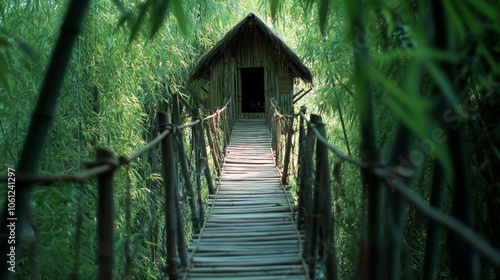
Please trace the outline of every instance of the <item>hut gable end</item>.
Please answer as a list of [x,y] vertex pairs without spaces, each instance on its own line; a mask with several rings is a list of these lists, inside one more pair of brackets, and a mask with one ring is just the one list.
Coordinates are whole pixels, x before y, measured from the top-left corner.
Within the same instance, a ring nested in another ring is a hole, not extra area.
[[299,78],[308,83],[312,83],[312,75],[309,70],[300,60],[294,52],[289,48],[257,17],[253,14],[249,14],[246,18],[234,27],[205,55],[201,59],[191,72],[188,83],[197,80],[201,80],[205,87],[199,86],[207,92],[205,103],[208,110],[212,111],[223,106],[230,100],[230,106],[234,112],[236,119],[263,118],[272,110],[272,104],[279,107],[280,111],[284,113],[292,112],[294,79]]
[[[268,60],[272,60],[275,63],[288,69],[293,77],[302,79],[305,83],[312,83],[312,75],[308,68],[303,64],[298,56],[256,16],[251,12],[247,17],[231,29],[208,53],[204,55],[190,73],[188,82],[203,79],[210,79],[210,72],[220,60],[229,55],[235,55],[239,52],[235,50],[239,48],[245,48],[239,51],[240,57],[235,58],[240,67],[244,67],[245,59],[251,58],[260,59],[255,52],[264,52]],[[257,63],[265,64],[267,61],[252,62]]]

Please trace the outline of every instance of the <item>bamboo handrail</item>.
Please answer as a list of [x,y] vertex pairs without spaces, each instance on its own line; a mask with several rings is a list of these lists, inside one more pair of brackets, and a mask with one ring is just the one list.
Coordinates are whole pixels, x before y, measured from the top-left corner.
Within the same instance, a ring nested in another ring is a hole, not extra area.
[[[41,184],[45,186],[57,183],[79,183],[80,186],[91,178],[97,178],[98,196],[97,222],[98,228],[98,267],[99,279],[110,279],[116,277],[114,230],[114,196],[113,191],[114,175],[118,168],[136,161],[142,156],[157,146],[161,146],[163,165],[163,179],[166,208],[165,223],[169,225],[167,229],[168,249],[166,258],[168,265],[166,271],[171,279],[175,279],[178,275],[178,268],[180,264],[184,269],[188,267],[188,261],[184,235],[182,213],[180,208],[181,198],[176,175],[176,164],[173,158],[172,136],[185,128],[194,128],[193,141],[197,142],[195,146],[196,152],[196,162],[198,201],[201,218],[201,224],[204,225],[204,217],[201,191],[200,174],[204,172],[211,195],[216,192],[212,184],[210,171],[207,164],[207,153],[205,145],[203,124],[207,119],[212,124],[214,129],[219,129],[223,126],[225,138],[228,138],[233,120],[228,110],[232,100],[230,97],[225,106],[206,118],[199,117],[199,113],[193,114],[193,121],[180,125],[169,124],[165,113],[158,112],[159,132],[156,137],[127,157],[123,156],[116,156],[110,151],[101,148],[97,149],[97,160],[85,165],[86,170],[72,174],[65,174],[45,176],[32,175],[21,172],[16,172],[16,181],[21,188],[26,185]],[[78,275],[79,246],[77,252],[75,259],[75,269],[71,275]],[[130,185],[128,185],[126,208],[130,209]],[[130,261],[131,252],[126,248],[126,258],[127,266]],[[210,152],[216,157],[215,153],[219,145],[212,142],[215,149]],[[0,176],[1,182],[8,182],[7,176]],[[129,275],[130,271],[126,269],[123,275]],[[126,231],[130,231],[130,224],[127,224]],[[129,211],[126,220],[130,219]],[[76,240],[80,240],[79,233]],[[131,245],[127,243],[127,248]]]
[[204,117],[203,118],[204,121],[208,120],[215,117],[216,116],[220,115],[222,113],[228,108],[230,103],[232,99],[232,97],[230,97],[228,101],[226,103],[221,109],[217,109],[216,112],[208,116]]
[[[329,150],[343,161],[346,161],[376,176],[384,181],[389,190],[397,192],[406,201],[416,209],[420,213],[443,227],[457,236],[470,246],[476,250],[496,267],[500,267],[500,251],[493,247],[478,234],[457,219],[446,215],[437,209],[429,205],[421,198],[417,195],[411,192],[408,185],[396,179],[406,177],[413,171],[406,168],[387,166],[382,163],[372,164],[368,164],[343,153],[342,151],[331,144],[328,141],[320,132],[317,125],[308,120],[305,113],[305,110],[301,110],[297,115],[306,122],[307,126],[319,142],[320,142]],[[274,103],[272,99],[269,100],[273,111],[271,117],[277,119],[287,118],[291,116],[282,115]],[[308,242],[306,237],[305,245]],[[307,201],[301,201],[307,204]],[[299,205],[299,209],[303,206]]]
[[[107,164],[103,164],[96,166],[94,166],[84,171],[77,173],[68,175],[66,174],[46,176],[38,176],[28,175],[21,173],[16,173],[16,181],[24,183],[39,183],[45,185],[49,185],[60,182],[69,182],[80,183],[106,172],[112,167]],[[198,120],[178,126],[171,125],[171,127],[160,133],[157,137],[128,157],[119,157],[118,167],[135,161],[142,155],[150,150],[164,138],[174,131],[176,130],[180,130],[194,126],[201,122],[199,118]],[[0,182],[7,182],[7,176],[0,177]]]
[[392,182],[394,189],[410,204],[423,215],[451,231],[472,247],[482,254],[483,257],[491,262],[498,268],[500,268],[500,250],[496,249],[487,242],[469,227],[454,217],[448,216],[444,214],[436,208],[429,205],[417,195],[413,194],[410,190],[407,185],[399,182]]
[[326,145],[327,148],[340,158],[351,163],[352,163],[361,168],[365,168],[368,167],[366,164],[349,156],[345,154],[340,150],[329,143],[325,138],[321,136],[316,128],[316,126],[309,121],[301,110],[299,113],[301,117],[305,119],[309,128],[310,127],[311,127],[314,133],[322,143]]
[[[497,267],[500,267],[500,251],[493,247],[474,231],[455,218],[446,215],[429,205],[423,200],[409,190],[409,186],[400,182],[392,179],[390,182],[386,182],[390,190],[394,190],[400,194],[403,198],[422,214],[455,234],[483,255],[488,260]],[[405,177],[410,170],[393,167],[373,165],[369,165],[353,158],[345,154],[328,142],[319,132],[314,124],[307,120],[306,116],[301,110],[299,114],[307,123],[308,127],[310,127],[319,141],[320,141],[331,151],[340,158],[357,166],[362,169],[369,169],[380,178],[386,178]]]

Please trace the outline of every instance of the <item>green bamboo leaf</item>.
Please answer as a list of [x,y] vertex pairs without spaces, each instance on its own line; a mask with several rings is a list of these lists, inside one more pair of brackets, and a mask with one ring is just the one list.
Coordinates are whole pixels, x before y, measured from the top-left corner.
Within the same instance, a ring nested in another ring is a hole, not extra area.
[[0,37],[0,46],[5,47],[9,47],[10,45],[9,40],[3,37]]
[[270,7],[271,17],[274,21],[276,18],[276,17],[278,10],[280,1],[278,0],[270,0]]
[[476,50],[477,53],[481,55],[485,58],[485,60],[489,62],[491,67],[495,70],[494,71],[497,75],[500,74],[500,65],[494,62],[497,61],[494,56],[491,52],[489,48],[483,43],[485,42],[480,42],[477,47]]
[[390,37],[394,31],[395,27],[395,23],[393,18],[391,14],[388,10],[385,9],[381,11],[382,15],[386,21],[388,25],[386,33],[387,38],[388,37]]
[[123,16],[126,12],[126,9],[125,8],[121,2],[120,0],[112,0],[112,1],[115,5],[116,6],[117,6]]
[[137,34],[141,27],[143,23],[147,13],[152,4],[153,1],[152,0],[148,0],[148,1],[144,3],[140,9],[140,11],[136,21],[132,29],[129,41],[129,43],[134,42],[132,41],[136,38]]
[[327,23],[328,19],[329,3],[331,1],[327,0],[320,0],[318,7],[318,17],[319,21],[320,31],[323,36],[325,35],[325,30]]
[[462,18],[459,14],[455,6],[453,5],[454,3],[453,1],[447,0],[448,1],[443,1],[443,3],[446,9],[448,15],[453,24],[457,30],[459,36],[461,40],[465,39],[466,33],[464,24]]
[[5,58],[4,54],[1,54],[0,52],[0,84],[6,89],[8,89],[9,88],[8,77],[7,60]]
[[132,12],[128,12],[124,14],[123,14],[119,21],[117,25],[117,28],[120,28],[121,27],[132,18]]
[[456,107],[457,112],[461,117],[465,117],[465,112],[462,105],[458,99],[456,94],[450,81],[446,77],[445,73],[432,61],[426,61],[425,64],[429,72],[445,97],[450,104]]
[[466,23],[466,24],[472,32],[472,33],[481,35],[484,33],[484,29],[482,26],[481,22],[477,20],[477,19],[470,10],[464,3],[460,1],[455,1],[457,2],[454,2],[457,6],[461,13],[461,21]]
[[187,28],[188,30],[188,23],[186,14],[182,5],[182,0],[172,0],[174,1],[169,1],[171,10],[173,14],[176,18],[180,29],[185,37],[188,33]]
[[165,20],[166,15],[168,10],[169,0],[163,0],[161,1],[155,5],[154,10],[154,15],[152,16],[153,24],[151,31],[150,37],[154,37],[161,27]]
[[495,146],[491,145],[492,150],[494,151],[495,155],[497,158],[498,159],[500,159],[500,152]]
[[416,116],[409,110],[407,106],[402,106],[401,103],[396,101],[392,98],[387,98],[386,102],[387,105],[396,116],[400,120],[404,123],[407,128],[411,131],[419,138],[426,138],[427,134],[427,124],[426,119],[421,116]]
[[[416,110],[418,106],[413,106],[413,110],[404,110],[411,107],[403,106],[392,98],[388,98],[386,102],[387,105],[398,118],[408,129],[414,133],[417,138],[428,143],[428,153],[434,153],[436,157],[443,167],[443,169],[448,179],[453,178],[453,168],[451,156],[447,142],[439,142],[434,140],[433,137],[431,128],[439,128],[426,112],[428,110],[421,110],[423,111]],[[405,100],[408,102],[409,98]]]
[[496,22],[498,19],[498,9],[492,6],[487,2],[482,0],[467,0],[467,2],[470,6],[474,8],[483,15],[491,20]]
[[405,50],[397,49],[391,50],[378,54],[374,54],[373,57],[374,61],[379,62],[383,62],[392,60],[397,59],[407,59],[409,58],[417,60],[426,60],[431,59],[437,61],[449,62],[454,63],[458,62],[461,59],[456,54],[444,51],[428,48],[422,46],[418,48],[414,49],[403,49]]
[[442,165],[448,178],[452,178],[453,173],[453,169],[450,152],[446,142],[443,143],[435,142],[432,137],[432,128],[438,127],[435,121],[432,119],[430,114],[428,113],[432,106],[430,101],[420,95],[412,95],[405,93],[402,89],[398,87],[391,81],[379,72],[374,71],[374,78],[382,84],[393,96],[387,99],[386,104],[398,119],[419,139],[424,140],[432,141],[434,149],[430,152],[435,154],[437,158]]
[[15,41],[23,53],[28,56],[28,57],[34,61],[37,61],[38,59],[38,58],[35,52],[28,44],[21,40],[17,38],[14,38]]

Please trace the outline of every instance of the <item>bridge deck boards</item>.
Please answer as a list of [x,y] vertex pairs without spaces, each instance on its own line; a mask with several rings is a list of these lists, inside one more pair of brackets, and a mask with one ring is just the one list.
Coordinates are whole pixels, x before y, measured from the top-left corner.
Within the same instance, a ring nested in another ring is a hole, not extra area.
[[187,275],[186,279],[233,279],[237,280],[256,279],[307,279],[300,254],[300,241],[292,220],[292,215],[288,205],[289,199],[281,187],[271,148],[268,128],[264,120],[243,120],[236,123],[227,150],[221,177],[220,187],[216,196],[210,196],[210,204],[215,203],[210,213],[204,230],[201,235],[194,235],[188,249],[192,255],[191,267]]

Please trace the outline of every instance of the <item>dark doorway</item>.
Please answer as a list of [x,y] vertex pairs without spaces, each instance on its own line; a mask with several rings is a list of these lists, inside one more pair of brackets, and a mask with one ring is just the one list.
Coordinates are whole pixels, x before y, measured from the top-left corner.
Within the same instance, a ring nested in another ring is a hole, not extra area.
[[242,103],[242,113],[260,113],[265,112],[265,106],[264,83],[264,67],[252,67],[250,68],[241,68],[241,75],[242,97],[241,101]]

